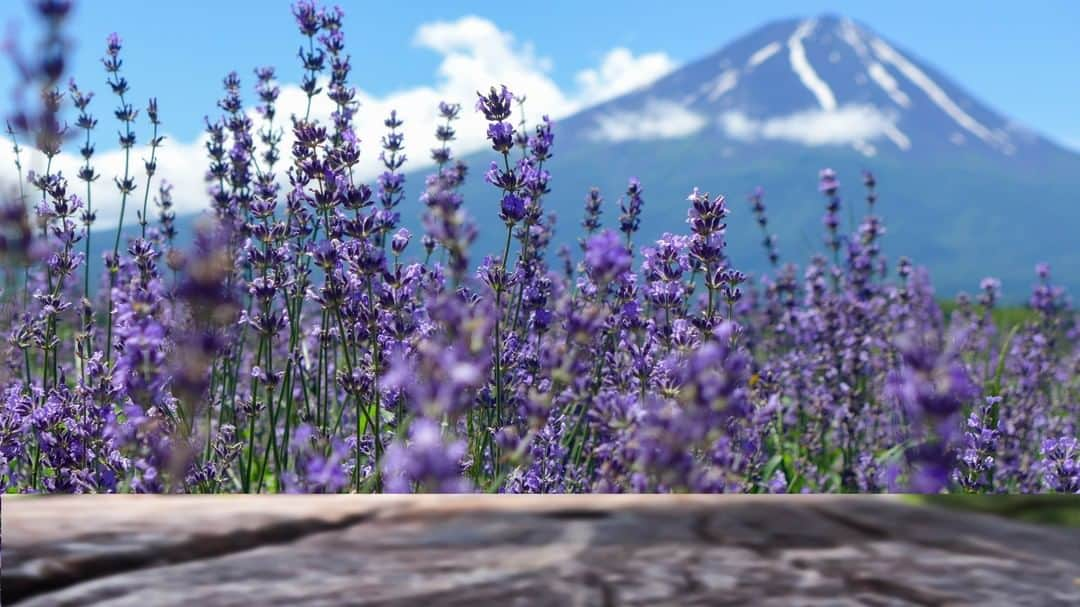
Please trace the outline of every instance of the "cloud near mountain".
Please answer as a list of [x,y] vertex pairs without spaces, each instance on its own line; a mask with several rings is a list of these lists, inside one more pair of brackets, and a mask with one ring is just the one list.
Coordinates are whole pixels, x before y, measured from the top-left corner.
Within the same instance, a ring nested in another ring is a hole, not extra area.
[[859,146],[881,138],[893,140],[902,150],[910,146],[910,141],[896,128],[897,114],[871,105],[852,104],[829,110],[812,108],[788,115],[758,120],[750,117],[738,110],[729,111],[720,115],[718,122],[724,133],[730,138],[741,141],[753,141],[759,139],[769,139],[789,141],[809,146],[834,145],[852,145]]
[[619,142],[636,140],[643,141],[684,137],[695,133],[705,127],[708,122],[706,118],[676,103],[666,100],[650,100],[639,110],[628,110],[598,115],[596,127],[590,134],[591,138],[598,141]]

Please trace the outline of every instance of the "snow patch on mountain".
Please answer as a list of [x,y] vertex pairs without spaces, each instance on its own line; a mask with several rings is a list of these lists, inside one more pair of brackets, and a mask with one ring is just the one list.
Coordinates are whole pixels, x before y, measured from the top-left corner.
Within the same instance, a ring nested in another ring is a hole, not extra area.
[[1001,132],[995,133],[968,114],[939,86],[927,75],[881,39],[875,38],[869,43],[876,57],[896,68],[904,77],[926,94],[928,98],[960,126],[987,143],[1007,150],[1011,145],[1008,141],[1008,136]]
[[836,99],[831,89],[818,75],[808,60],[802,41],[811,34],[816,25],[815,21],[809,20],[801,23],[796,29],[788,41],[790,63],[793,70],[805,87],[814,94],[823,110],[830,111],[837,108]]
[[851,47],[856,53],[859,58],[865,60],[869,59],[869,49],[867,48],[860,35],[857,27],[853,21],[845,18],[837,29],[838,36]]
[[911,101],[907,94],[900,88],[899,84],[880,63],[875,61],[870,63],[867,70],[869,75],[889,96],[894,102],[904,108],[910,107]]
[[735,88],[738,81],[738,70],[730,69],[723,72],[711,85],[707,98],[710,102],[715,101],[729,91]]
[[764,62],[779,52],[782,47],[781,43],[774,41],[763,47],[750,56],[749,60],[747,62],[747,70],[751,70]]
[[844,19],[837,29],[837,33],[842,40],[852,48],[856,55],[867,69],[865,75],[857,72],[856,77],[859,84],[866,82],[866,74],[898,105],[904,108],[910,107],[911,103],[910,97],[901,89],[896,79],[889,73],[887,69],[872,57],[870,51],[864,42],[859,29],[850,19]]
[[661,99],[650,99],[640,109],[614,111],[597,116],[594,129],[590,134],[590,138],[596,141],[605,141],[615,143],[637,140],[648,140],[680,138],[694,134],[704,128],[708,122],[706,118],[673,101]]

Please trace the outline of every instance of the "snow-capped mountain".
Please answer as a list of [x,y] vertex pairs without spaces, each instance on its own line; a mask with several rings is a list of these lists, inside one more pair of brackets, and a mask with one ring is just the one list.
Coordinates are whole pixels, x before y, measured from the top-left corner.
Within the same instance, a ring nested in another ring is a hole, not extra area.
[[[584,129],[594,141],[642,140],[679,137],[700,132],[716,134],[733,143],[784,141],[811,146],[846,146],[870,159],[882,151],[918,154],[971,150],[981,153],[1026,157],[1054,151],[1052,144],[981,104],[943,75],[864,26],[844,18],[827,16],[811,19],[773,22],[725,46],[722,50],[683,67],[647,87],[575,116],[564,124]],[[648,125],[666,122],[666,128]]]

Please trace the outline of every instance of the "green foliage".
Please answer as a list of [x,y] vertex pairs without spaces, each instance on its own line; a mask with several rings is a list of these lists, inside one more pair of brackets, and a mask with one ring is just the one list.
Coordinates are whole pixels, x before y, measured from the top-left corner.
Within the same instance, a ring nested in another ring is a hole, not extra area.
[[953,495],[911,496],[912,501],[926,505],[984,513],[1032,523],[1076,527],[1080,527],[1080,496],[1055,494],[1037,495],[992,495],[954,494]]
[[[1007,333],[1015,327],[1037,318],[1037,312],[1026,306],[1013,306],[1011,307],[999,307],[991,311],[991,317],[994,323],[1002,333]],[[948,319],[957,308],[957,304],[953,301],[948,300],[939,302],[943,313]]]

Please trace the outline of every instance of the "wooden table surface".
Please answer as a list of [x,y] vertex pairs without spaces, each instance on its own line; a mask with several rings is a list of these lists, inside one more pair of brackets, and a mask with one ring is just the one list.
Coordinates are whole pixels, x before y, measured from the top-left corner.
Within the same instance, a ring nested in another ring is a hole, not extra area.
[[5,605],[201,606],[230,605],[815,605],[1080,605],[1080,532],[1018,523],[983,515],[914,506],[890,497],[797,496],[725,497],[687,496],[289,496],[255,497],[52,496],[3,498],[1,591]]

